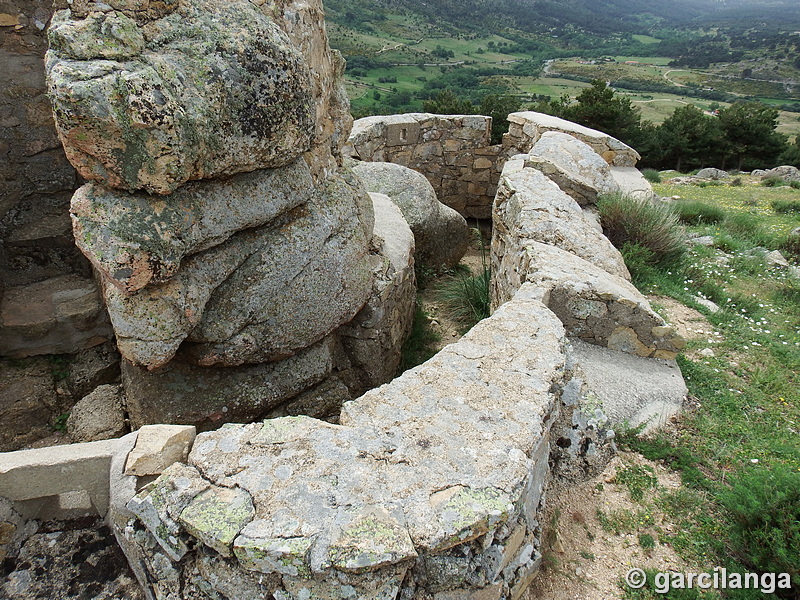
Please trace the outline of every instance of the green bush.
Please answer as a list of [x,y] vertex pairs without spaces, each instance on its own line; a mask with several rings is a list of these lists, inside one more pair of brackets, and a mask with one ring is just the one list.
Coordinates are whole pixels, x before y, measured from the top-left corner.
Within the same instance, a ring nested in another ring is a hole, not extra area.
[[800,200],[775,199],[770,202],[770,204],[774,212],[778,214],[789,214],[791,213],[800,214]]
[[800,189],[800,181],[794,180],[793,180],[789,182],[789,186],[794,189]]
[[719,499],[732,517],[731,536],[734,551],[743,562],[763,572],[790,573],[795,585],[800,585],[800,473],[783,466],[777,466],[769,470],[761,469],[744,472],[734,479],[731,488],[722,492]]
[[601,197],[597,204],[605,234],[617,248],[622,248],[626,242],[634,243],[650,251],[653,255],[654,264],[667,264],[680,258],[686,253],[686,239],[677,216],[670,206],[665,203],[640,200],[627,196],[616,194]]
[[650,168],[642,169],[642,174],[645,178],[645,179],[651,183],[661,183],[662,179],[660,173],[655,169]]
[[780,177],[773,176],[762,180],[761,185],[767,187],[780,187],[788,185],[787,181]]
[[717,206],[700,201],[694,200],[683,200],[676,203],[674,207],[678,215],[679,220],[683,223],[692,225],[711,224],[722,222],[725,218],[726,214],[724,210]]

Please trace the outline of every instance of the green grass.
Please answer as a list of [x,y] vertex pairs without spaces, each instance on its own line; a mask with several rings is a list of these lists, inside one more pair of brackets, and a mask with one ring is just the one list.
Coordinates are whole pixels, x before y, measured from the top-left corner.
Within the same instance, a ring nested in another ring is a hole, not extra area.
[[[662,267],[653,264],[644,286],[648,292],[671,296],[691,306],[693,295],[702,295],[715,301],[723,310],[712,315],[701,307],[715,333],[689,343],[688,351],[711,347],[715,356],[680,357],[678,361],[697,409],[685,412],[675,432],[641,437],[632,432],[619,432],[618,444],[679,471],[685,487],[660,494],[657,504],[679,526],[667,535],[659,535],[660,541],[671,545],[687,560],[740,571],[780,568],[796,573],[800,539],[796,525],[800,507],[800,452],[800,282],[787,271],[768,269],[752,250],[757,244],[769,248],[785,242],[787,227],[797,227],[796,215],[775,213],[772,204],[795,192],[789,188],[764,188],[747,178],[742,187],[703,188],[654,184],[655,191],[662,196],[681,195],[687,201],[715,205],[726,213],[724,220],[711,224],[689,225],[690,232],[715,236],[717,248],[691,247],[680,266]],[[624,522],[606,515],[608,527],[624,529]]]
[[490,292],[490,271],[486,267],[477,275],[460,273],[447,277],[440,282],[435,290],[437,299],[441,302],[444,310],[452,320],[457,321],[463,334],[479,321],[489,316]]

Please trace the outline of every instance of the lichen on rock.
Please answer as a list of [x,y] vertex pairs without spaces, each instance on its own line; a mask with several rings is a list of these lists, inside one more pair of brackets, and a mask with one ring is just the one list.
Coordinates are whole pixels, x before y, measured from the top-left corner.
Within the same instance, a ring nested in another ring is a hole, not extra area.
[[117,188],[167,195],[187,181],[285,165],[311,148],[314,120],[310,71],[297,48],[273,21],[246,0],[180,0],[175,11],[142,25],[118,11],[90,12],[81,18],[68,9],[55,13],[49,34],[51,47],[46,60],[47,79],[58,131],[70,160],[84,178]]

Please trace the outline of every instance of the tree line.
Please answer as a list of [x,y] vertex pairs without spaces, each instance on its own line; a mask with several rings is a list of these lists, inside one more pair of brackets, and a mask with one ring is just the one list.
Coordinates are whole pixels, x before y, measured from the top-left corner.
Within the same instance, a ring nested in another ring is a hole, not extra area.
[[791,164],[800,167],[800,138],[790,145],[787,136],[777,132],[778,110],[759,101],[739,101],[709,114],[691,104],[679,107],[660,126],[641,119],[640,110],[632,104],[630,99],[619,95],[604,82],[595,79],[590,87],[582,91],[573,102],[569,97],[539,101],[534,110],[554,115],[607,133],[635,148],[643,158],[639,166],[663,169],[674,169],[682,172],[703,167],[744,170],[775,167],[779,164]]

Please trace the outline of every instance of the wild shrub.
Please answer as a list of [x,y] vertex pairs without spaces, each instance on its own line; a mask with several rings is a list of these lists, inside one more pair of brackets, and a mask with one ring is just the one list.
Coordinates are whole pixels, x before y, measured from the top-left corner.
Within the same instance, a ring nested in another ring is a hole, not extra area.
[[646,168],[642,170],[642,174],[645,178],[645,179],[651,183],[661,183],[662,179],[660,174],[658,170],[650,168]]
[[674,207],[680,221],[686,224],[693,225],[712,224],[722,222],[725,218],[726,214],[724,210],[718,206],[695,200],[685,200],[675,203]]
[[787,181],[780,177],[773,176],[762,180],[761,185],[767,187],[780,187],[788,185]]
[[800,181],[794,180],[793,180],[789,182],[789,186],[793,189],[800,189]]
[[773,199],[770,204],[774,212],[778,214],[800,214],[800,200],[780,199]]
[[622,255],[625,263],[631,275],[632,281],[639,289],[647,287],[654,282],[658,274],[658,270],[655,264],[657,261],[654,253],[648,249],[636,243],[629,242],[625,242],[620,249]]
[[442,280],[436,288],[435,293],[449,317],[461,325],[462,331],[467,331],[478,322],[490,315],[490,287],[491,273],[488,261],[486,245],[479,229],[475,228],[471,231],[476,238],[481,250],[482,265],[481,270],[478,274],[472,274],[468,267],[456,271],[453,275]]
[[800,473],[783,466],[775,466],[769,470],[761,469],[745,471],[734,479],[731,487],[720,494],[720,500],[731,516],[731,540],[734,551],[743,562],[763,572],[790,573],[795,585],[800,585]]
[[621,248],[627,242],[636,244],[652,252],[654,264],[663,265],[680,259],[686,253],[686,242],[684,232],[678,222],[678,217],[669,205],[659,202],[653,202],[617,194],[601,197],[597,204],[604,232],[609,239],[617,248]]

